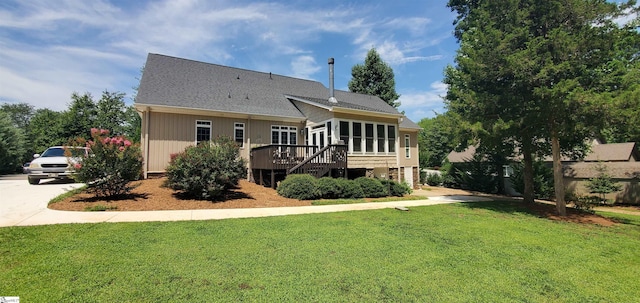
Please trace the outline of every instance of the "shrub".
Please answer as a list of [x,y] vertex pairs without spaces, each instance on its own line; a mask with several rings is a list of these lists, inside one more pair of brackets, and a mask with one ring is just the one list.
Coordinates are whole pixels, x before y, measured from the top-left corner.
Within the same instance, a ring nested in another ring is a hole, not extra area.
[[[553,175],[553,170],[540,161],[536,161],[533,163],[534,177],[534,190],[535,198],[542,199],[552,199],[555,197]],[[524,167],[523,163],[518,163],[513,166],[513,173],[510,178],[513,188],[518,192],[524,194]]]
[[365,177],[360,177],[354,180],[361,188],[365,196],[371,198],[382,197],[387,196],[387,190],[378,179],[371,178]]
[[608,202],[607,201],[604,195],[614,192],[622,190],[622,185],[618,183],[613,181],[613,178],[609,175],[607,171],[607,167],[602,163],[598,163],[595,168],[598,173],[594,178],[590,178],[586,185],[590,193],[600,194],[600,200],[604,203]]
[[[139,180],[142,172],[142,155],[138,144],[134,144],[126,138],[119,136],[109,137],[109,130],[91,128],[91,135],[92,139],[88,141],[82,138],[75,139],[71,145],[76,146],[86,146],[89,150],[88,154],[72,155],[80,158],[79,162],[74,164],[75,173],[73,177],[77,182],[87,183],[87,191],[101,197],[110,197],[124,195],[128,194],[135,186],[128,185],[132,181]],[[68,149],[65,153],[69,156],[72,156]]]
[[430,173],[429,175],[428,173],[425,179],[427,185],[428,184],[430,186],[439,186],[442,182],[442,177],[440,174],[434,173]]
[[442,181],[442,185],[445,187],[450,188],[460,188],[460,185],[456,177],[457,173],[457,170],[452,163],[445,159],[441,168],[440,167]]
[[231,188],[237,186],[239,180],[246,177],[245,160],[240,157],[239,152],[239,148],[235,142],[227,137],[220,137],[215,139],[210,143],[205,142],[195,146],[187,147],[183,152],[173,155],[171,160],[166,170],[167,180],[166,186],[179,191],[188,196],[200,199],[213,200],[220,198]]
[[484,156],[480,153],[476,153],[472,158],[467,160],[456,169],[457,180],[462,189],[476,191],[487,193],[496,193],[498,188],[498,180],[494,168],[489,161],[484,160]]
[[339,189],[338,183],[335,178],[329,177],[325,177],[318,179],[318,188],[320,192],[320,197],[327,199],[333,199],[337,198],[341,196],[340,187]]
[[388,189],[390,197],[391,196],[396,196],[401,197],[405,195],[406,194],[410,194],[412,191],[411,187],[405,182],[400,183],[393,180],[390,180],[382,179],[381,182],[386,189]]
[[336,180],[340,193],[340,198],[355,199],[366,197],[362,189],[359,184],[358,184],[353,180],[351,180],[340,178]]
[[276,190],[278,194],[284,197],[302,200],[309,200],[316,199],[322,196],[318,186],[318,179],[308,174],[293,174],[287,176],[278,186]]
[[595,196],[579,195],[575,195],[571,200],[574,204],[574,208],[585,211],[589,212],[593,212],[593,207],[599,205],[601,201],[599,196]]

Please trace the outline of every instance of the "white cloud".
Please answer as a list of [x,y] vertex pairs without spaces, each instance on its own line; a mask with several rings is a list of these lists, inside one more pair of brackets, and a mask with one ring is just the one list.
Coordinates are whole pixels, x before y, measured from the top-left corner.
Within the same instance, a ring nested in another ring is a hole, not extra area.
[[[421,56],[417,55],[411,55],[419,52],[421,48],[412,43],[408,43],[402,46],[398,46],[396,42],[390,41],[385,41],[380,44],[372,45],[383,60],[391,65],[400,65],[413,62],[422,61],[432,61],[444,59],[444,56],[440,55]],[[361,50],[364,55],[370,48],[362,49]]]
[[431,23],[431,20],[427,18],[410,17],[408,18],[395,18],[383,24],[383,26],[393,29],[404,29],[408,30],[411,34],[415,36],[420,35],[424,33],[427,25]]
[[435,116],[435,113],[441,114],[445,111],[443,98],[447,91],[448,86],[440,81],[430,83],[430,90],[424,91],[418,91],[400,92],[402,97],[398,98],[401,104],[399,109],[405,111],[405,113],[412,121],[416,122],[423,118]]
[[[397,66],[413,62],[441,60],[442,55],[426,53],[425,49],[440,41],[425,34],[431,27],[432,19],[411,16],[379,17],[393,15],[374,5],[329,5],[322,3],[256,2],[221,0],[210,1],[184,0],[135,1],[113,2],[102,0],[62,0],[58,1],[42,0],[19,1],[5,0],[0,9],[0,77],[3,82],[0,86],[0,96],[3,100],[31,102],[34,106],[64,109],[73,91],[90,92],[96,96],[104,89],[122,91],[130,94],[147,53],[151,52],[264,71],[269,71],[309,79],[324,68],[327,64],[317,64],[315,56],[345,58],[361,63],[368,49],[376,47],[385,61]],[[336,74],[336,79],[348,78],[348,72],[343,76]]]
[[293,72],[292,78],[293,77],[305,79],[311,79],[311,75],[312,75],[320,71],[321,67],[317,64],[315,60],[312,56],[304,55],[305,56],[300,56],[293,59],[291,63],[291,68]]

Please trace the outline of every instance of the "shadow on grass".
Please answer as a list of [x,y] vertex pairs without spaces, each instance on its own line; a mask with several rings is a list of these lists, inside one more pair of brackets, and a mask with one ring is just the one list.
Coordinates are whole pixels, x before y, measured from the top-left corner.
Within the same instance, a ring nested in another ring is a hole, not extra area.
[[[622,217],[621,215],[614,213],[610,212],[606,212],[606,214],[601,214],[604,216],[612,220],[617,223],[628,225],[639,226],[640,228],[640,218],[636,219],[631,219],[626,217]],[[634,216],[638,216],[636,215],[631,215]]]
[[566,208],[567,216],[560,216],[556,209],[556,205],[552,204],[538,202],[532,203],[526,203],[520,200],[502,200],[495,201],[463,203],[459,205],[472,209],[483,209],[501,213],[512,214],[525,214],[540,218],[550,219],[550,220],[583,224],[595,224],[603,226],[611,226],[617,224],[627,224],[638,225],[637,221],[620,218],[615,218],[612,216],[606,216],[576,209],[571,207]]
[[522,213],[529,214],[535,216],[539,216],[537,212],[531,207],[527,207],[527,206],[524,202],[517,200],[497,200],[495,201],[488,201],[466,202],[459,203],[459,205],[472,209],[482,209],[497,212],[511,214]]

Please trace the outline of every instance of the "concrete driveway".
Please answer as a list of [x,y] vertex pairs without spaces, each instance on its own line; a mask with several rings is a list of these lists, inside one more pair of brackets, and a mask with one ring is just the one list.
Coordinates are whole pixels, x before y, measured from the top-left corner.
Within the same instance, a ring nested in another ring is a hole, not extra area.
[[0,227],[5,226],[15,226],[28,219],[41,213],[50,211],[47,207],[48,201],[57,196],[78,187],[82,186],[82,184],[76,183],[65,182],[57,180],[43,180],[40,185],[30,185],[27,180],[26,175],[7,175],[0,177]]
[[67,183],[59,181],[44,181],[39,185],[29,185],[25,176],[15,175],[13,176],[0,176],[0,227],[76,223],[124,222],[172,221],[195,220],[209,220],[276,216],[361,210],[367,210],[387,208],[411,207],[440,204],[491,200],[483,197],[467,196],[449,196],[431,197],[427,200],[419,200],[384,202],[315,206],[256,208],[222,209],[175,210],[155,211],[129,211],[95,212],[60,211],[47,208],[48,201],[59,195],[83,185],[78,183]]

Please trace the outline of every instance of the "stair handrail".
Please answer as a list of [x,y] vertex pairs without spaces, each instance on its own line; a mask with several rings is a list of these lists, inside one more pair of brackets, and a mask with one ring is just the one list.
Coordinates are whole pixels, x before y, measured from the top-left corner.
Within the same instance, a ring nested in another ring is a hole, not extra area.
[[315,153],[309,157],[305,159],[295,166],[288,170],[288,174],[290,174],[296,170],[309,162],[317,157],[328,149],[337,145],[327,145],[319,150]]

